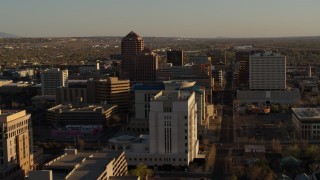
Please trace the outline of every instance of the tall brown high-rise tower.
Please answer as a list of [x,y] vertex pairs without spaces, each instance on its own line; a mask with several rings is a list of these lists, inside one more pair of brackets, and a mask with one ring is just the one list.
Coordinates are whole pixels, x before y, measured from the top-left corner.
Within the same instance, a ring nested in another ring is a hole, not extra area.
[[129,79],[131,79],[135,77],[135,61],[136,57],[144,48],[144,42],[142,38],[134,32],[132,31],[122,39],[121,44],[122,67],[122,78]]

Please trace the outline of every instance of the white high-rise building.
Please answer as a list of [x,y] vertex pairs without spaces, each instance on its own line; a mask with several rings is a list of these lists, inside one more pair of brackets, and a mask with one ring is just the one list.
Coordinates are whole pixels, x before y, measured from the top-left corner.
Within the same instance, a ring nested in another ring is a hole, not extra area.
[[285,90],[286,88],[286,56],[271,52],[267,52],[260,54],[261,53],[255,54],[250,56],[249,65],[249,72],[250,81],[249,79],[250,86],[250,90]]
[[179,165],[184,165],[188,166],[191,161],[193,161],[198,153],[198,147],[199,143],[197,137],[197,107],[195,99],[195,92],[167,91],[162,91],[155,95],[150,104],[149,124],[150,140],[150,153],[163,158],[170,164]]
[[41,72],[41,88],[42,94],[43,96],[48,95],[56,96],[56,88],[61,86],[65,86],[68,78],[68,70],[60,70],[59,68],[55,68],[53,69],[49,69]]
[[108,149],[114,151],[125,151],[127,160],[130,166],[139,164],[140,163],[145,163],[146,165],[156,167],[165,165],[180,166],[186,167],[196,158],[198,157],[199,143],[197,133],[197,109],[196,92],[187,90],[176,91],[170,90],[171,91],[164,90],[154,94],[150,101],[149,122],[149,135],[142,135],[137,138],[128,135],[124,135],[110,139]]

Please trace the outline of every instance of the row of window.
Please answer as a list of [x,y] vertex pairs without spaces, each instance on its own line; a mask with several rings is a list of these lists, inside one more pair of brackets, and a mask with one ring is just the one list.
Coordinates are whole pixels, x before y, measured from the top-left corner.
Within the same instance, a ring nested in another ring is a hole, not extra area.
[[[24,132],[28,130],[28,127],[26,126],[21,128],[15,130],[15,131],[8,133],[4,134],[4,138],[7,139],[15,136]],[[0,135],[0,141],[3,137],[3,135],[1,132]]]
[[304,129],[312,129],[310,128],[316,129],[320,129],[320,125],[301,125],[301,128]]
[[[5,133],[7,131],[17,130],[15,129],[18,128],[24,125],[28,124],[29,121],[27,120],[22,121],[20,122],[7,127],[7,129],[4,125],[4,129]],[[0,127],[0,133],[2,129]]]
[[164,126],[171,126],[171,121],[164,121]]
[[[176,160],[176,158],[171,158],[173,159],[169,158],[162,158],[164,159],[160,158],[129,158],[129,161],[144,161],[142,160],[146,161],[150,161],[148,162],[155,161],[161,161],[163,160],[165,162],[177,161]],[[182,161],[182,158],[177,158],[177,159],[180,163]],[[185,162],[188,160],[185,158],[183,160]]]
[[172,108],[170,107],[164,107],[163,113],[164,112],[172,112]]

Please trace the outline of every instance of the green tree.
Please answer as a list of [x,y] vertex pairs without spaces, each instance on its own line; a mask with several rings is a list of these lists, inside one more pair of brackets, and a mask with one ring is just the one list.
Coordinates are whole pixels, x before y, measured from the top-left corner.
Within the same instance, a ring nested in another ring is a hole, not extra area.
[[248,172],[248,176],[253,180],[260,180],[264,179],[265,180],[271,180],[275,178],[275,174],[274,173],[265,162],[257,162],[249,167]]
[[271,112],[276,113],[280,112],[279,111],[279,106],[274,104],[272,104],[270,110],[271,108]]
[[225,180],[237,180],[238,179],[236,175],[230,175],[226,177]]
[[150,169],[148,169],[148,166],[142,163],[139,163],[136,167],[136,168],[131,170],[129,173],[130,175],[135,176],[140,176],[141,179],[146,179],[146,176],[151,177],[153,175],[153,171]]

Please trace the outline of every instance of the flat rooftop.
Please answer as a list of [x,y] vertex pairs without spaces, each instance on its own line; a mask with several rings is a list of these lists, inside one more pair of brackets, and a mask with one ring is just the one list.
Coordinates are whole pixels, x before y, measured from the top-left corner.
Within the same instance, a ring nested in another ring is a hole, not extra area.
[[316,107],[318,108],[292,108],[293,113],[301,119],[305,118],[308,119],[320,120],[320,107]]
[[188,99],[192,93],[193,92],[185,91],[162,91],[160,92],[155,96],[153,100],[156,101],[164,101],[168,100],[177,101],[184,100],[188,100]]
[[44,167],[49,170],[53,170],[53,179],[65,178],[69,174],[68,179],[96,179],[104,171],[106,167],[113,159],[118,157],[122,152],[80,152],[74,155],[72,154],[67,154],[62,156],[55,161],[49,163]]
[[62,104],[58,105],[49,109],[49,111],[61,110],[61,112],[93,112],[97,110],[98,109],[104,108],[105,109],[113,108],[115,105],[110,104],[104,105],[93,105],[81,106],[65,105],[60,105]]
[[112,176],[108,178],[110,179],[108,180],[136,180],[141,179],[136,176]]
[[136,137],[128,135],[123,135],[109,139],[109,142],[112,143],[127,143],[144,144],[148,144],[149,142],[149,135],[142,134],[138,137]]
[[27,114],[25,110],[1,110],[0,108],[0,122],[2,123],[9,122],[15,120],[16,120],[23,117],[28,118],[32,117],[31,116],[31,114]]
[[284,55],[279,54],[281,53],[269,51],[265,51],[264,53],[256,53],[250,56],[253,57],[273,57],[271,56],[280,57],[284,57]]

